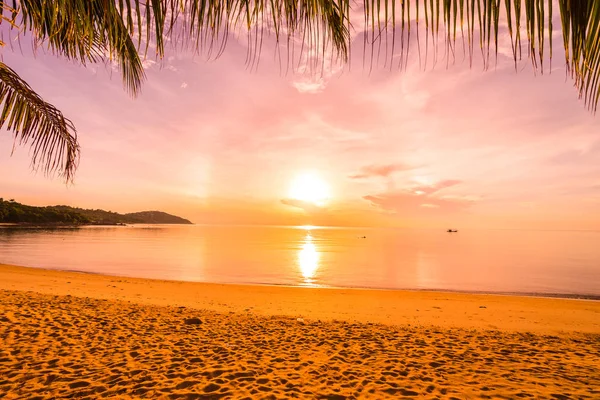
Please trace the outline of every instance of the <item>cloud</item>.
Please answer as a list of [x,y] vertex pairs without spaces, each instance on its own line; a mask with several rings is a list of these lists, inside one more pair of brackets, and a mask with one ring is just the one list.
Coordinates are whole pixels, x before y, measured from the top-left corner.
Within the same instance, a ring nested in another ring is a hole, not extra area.
[[431,185],[423,185],[411,188],[364,196],[363,199],[369,201],[373,207],[379,208],[383,211],[389,212],[394,214],[404,212],[429,212],[438,210],[445,212],[460,211],[472,205],[478,199],[472,196],[437,196],[437,192],[452,186],[458,185],[462,181],[456,180],[444,180]]
[[460,184],[463,181],[457,180],[444,180],[432,185],[421,185],[411,188],[412,192],[420,196],[425,195],[430,195],[439,191],[446,188]]
[[600,141],[594,141],[593,143],[582,146],[579,146],[580,148],[565,150],[567,151],[561,151],[549,158],[548,163],[552,165],[561,166],[583,163],[592,164],[600,158]]
[[326,85],[323,79],[305,79],[292,82],[292,85],[301,93],[316,94],[321,92],[325,89]]
[[352,179],[365,179],[373,177],[387,177],[396,172],[410,170],[414,168],[404,164],[398,163],[393,164],[369,165],[360,168],[360,172],[356,174],[348,176]]
[[185,82],[183,82],[180,87],[183,89],[186,89],[188,86],[189,85]]
[[301,94],[317,94],[324,91],[333,77],[340,74],[346,66],[341,59],[337,57],[329,39],[324,36],[319,37],[317,31],[309,33],[309,37],[301,42],[301,50],[296,57],[293,48],[291,61],[295,67],[293,69],[295,76],[291,83],[294,88]]
[[324,208],[318,206],[314,203],[296,199],[286,198],[285,199],[281,199],[281,203],[288,206],[299,208],[303,210],[308,213],[318,213],[324,211]]
[[154,65],[156,64],[156,61],[149,59],[145,59],[147,60],[142,61],[142,65],[143,69],[149,69]]
[[414,213],[420,210],[434,211],[453,212],[461,211],[467,208],[473,204],[475,200],[470,200],[462,198],[440,198],[428,197],[425,204],[422,197],[405,191],[398,191],[396,192],[389,192],[376,195],[369,195],[362,197],[371,203],[371,205],[385,211],[395,214],[404,212],[409,213]]

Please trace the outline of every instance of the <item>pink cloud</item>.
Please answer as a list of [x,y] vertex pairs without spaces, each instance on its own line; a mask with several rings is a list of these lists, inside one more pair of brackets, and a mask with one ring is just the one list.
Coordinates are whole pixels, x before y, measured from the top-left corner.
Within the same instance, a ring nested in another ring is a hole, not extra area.
[[354,179],[364,179],[374,177],[388,177],[396,172],[405,171],[413,169],[413,167],[399,163],[394,164],[388,164],[376,165],[378,164],[368,165],[360,168],[360,172],[356,174],[350,175],[349,178]]
[[464,196],[437,196],[436,193],[446,188],[457,185],[462,182],[458,180],[444,180],[431,185],[422,185],[415,188],[391,191],[375,195],[367,195],[362,198],[369,201],[371,205],[385,211],[395,214],[405,212],[409,213],[434,211],[447,212],[455,212],[463,210],[471,205],[475,202],[475,198]]
[[404,212],[409,213],[415,213],[424,209],[428,211],[438,211],[448,213],[461,211],[471,206],[475,201],[458,198],[439,198],[427,197],[424,204],[422,196],[416,195],[403,191],[391,192],[374,195],[369,195],[362,197],[371,203],[371,205],[385,211],[395,214],[399,214]]
[[418,195],[430,195],[444,189],[460,184],[463,181],[457,180],[444,180],[439,182],[432,185],[422,185],[414,187],[410,190],[414,193]]

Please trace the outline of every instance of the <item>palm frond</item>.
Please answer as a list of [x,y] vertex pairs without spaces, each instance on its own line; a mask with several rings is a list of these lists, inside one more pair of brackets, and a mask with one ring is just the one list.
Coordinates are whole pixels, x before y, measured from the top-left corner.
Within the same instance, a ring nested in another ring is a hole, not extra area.
[[140,57],[127,25],[123,19],[114,0],[12,0],[12,17],[24,31],[31,31],[36,45],[44,45],[56,54],[85,63],[108,59],[117,63],[121,71],[125,87],[133,95],[137,94],[145,77]]
[[345,0],[129,0],[12,0],[11,16],[24,31],[31,31],[38,45],[45,45],[55,53],[85,63],[89,61],[94,62],[106,59],[115,60],[120,66],[126,88],[134,95],[138,93],[145,76],[140,58],[148,55],[149,46],[155,47],[155,56],[160,57],[164,56],[165,42],[191,47],[210,56],[217,56],[222,53],[231,32],[239,30],[248,33],[249,60],[257,60],[264,32],[272,32],[277,42],[284,37],[289,39],[299,36],[306,38],[312,48],[334,48],[337,55],[346,58],[349,38],[349,6]]
[[78,164],[80,150],[77,140],[76,130],[71,121],[65,118],[60,111],[50,104],[46,102],[24,81],[10,68],[0,61],[0,103],[3,107],[0,117],[0,128],[4,127],[15,134],[15,143],[24,145],[30,143],[32,154],[32,165],[34,169],[41,168],[45,173],[50,174],[57,172],[68,182],[72,181],[74,172]]
[[[255,59],[259,54],[263,36],[266,32],[272,34],[277,42],[285,38],[287,44],[292,43],[294,38],[303,37],[302,47],[307,44],[316,51],[322,51],[331,46],[340,58],[346,59],[348,53],[350,22],[350,5],[348,0],[152,0],[143,5],[137,0],[119,0],[119,7],[130,31],[135,34],[137,29],[138,40],[156,43],[157,55],[162,57],[164,49],[164,39],[158,36],[162,34],[175,44],[188,45],[201,52],[218,56],[222,52],[231,33],[241,31],[248,35],[248,59]],[[146,29],[138,29],[142,25]]]
[[568,72],[574,80],[580,96],[590,108],[596,111],[600,94],[600,5],[598,1],[560,0],[561,16],[563,27],[563,37],[568,69]]
[[[419,42],[419,22],[425,22],[425,48],[423,57],[422,46],[418,45],[419,60],[424,59],[426,68],[429,60],[435,67],[440,47],[439,39],[443,36],[444,50],[447,63],[456,57],[456,38],[458,30],[467,46],[463,50],[472,65],[474,56],[473,47],[478,42],[485,70],[495,61],[489,54],[494,54],[497,60],[499,45],[499,36],[504,27],[508,30],[515,67],[525,54],[530,60],[534,69],[543,73],[546,69],[545,62],[552,61],[553,17],[553,3],[558,3],[560,11],[567,72],[574,80],[580,96],[591,111],[596,111],[600,97],[600,1],[596,0],[365,0],[364,11],[367,37],[364,41],[372,48],[385,42],[386,54],[404,60],[408,59],[410,47],[402,45],[399,53],[395,51],[396,35],[401,35],[403,45],[407,35],[410,39],[411,27],[417,29],[417,41]],[[410,17],[411,8],[416,11],[416,20]],[[525,52],[521,41],[526,41]],[[391,42],[391,52],[386,51]],[[431,52],[434,56],[428,59]]]

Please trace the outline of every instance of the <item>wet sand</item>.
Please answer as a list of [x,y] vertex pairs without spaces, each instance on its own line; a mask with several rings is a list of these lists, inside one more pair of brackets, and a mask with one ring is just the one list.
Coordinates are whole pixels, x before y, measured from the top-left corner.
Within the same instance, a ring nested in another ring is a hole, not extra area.
[[426,292],[320,289],[204,284],[158,281],[0,266],[0,397],[13,398],[302,398],[462,398],[600,398],[600,301]]

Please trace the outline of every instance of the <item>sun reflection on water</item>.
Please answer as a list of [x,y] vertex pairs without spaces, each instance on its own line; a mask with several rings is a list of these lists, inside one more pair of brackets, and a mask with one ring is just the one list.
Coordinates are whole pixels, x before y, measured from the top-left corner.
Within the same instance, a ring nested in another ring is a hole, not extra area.
[[312,285],[314,281],[313,278],[318,268],[319,264],[319,260],[320,256],[314,243],[312,237],[309,232],[304,238],[304,242],[301,248],[298,252],[298,261],[301,273],[304,279],[304,284]]

